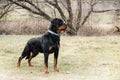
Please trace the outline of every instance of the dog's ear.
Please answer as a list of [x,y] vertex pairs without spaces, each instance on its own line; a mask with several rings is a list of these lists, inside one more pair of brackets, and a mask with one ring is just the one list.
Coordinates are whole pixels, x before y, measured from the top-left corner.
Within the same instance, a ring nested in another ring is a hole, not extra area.
[[53,19],[51,22],[51,23],[53,26],[57,26],[58,22],[58,19]]
[[58,26],[62,25],[63,23],[63,21],[61,19],[57,18],[56,18],[52,20],[51,23],[52,25],[57,27]]

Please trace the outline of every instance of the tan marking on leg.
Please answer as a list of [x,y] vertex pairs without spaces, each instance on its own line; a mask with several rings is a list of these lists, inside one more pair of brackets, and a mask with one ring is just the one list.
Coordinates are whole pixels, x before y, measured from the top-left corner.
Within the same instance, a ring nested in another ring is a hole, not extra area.
[[59,68],[58,70],[57,65],[56,58],[54,58],[54,70],[55,72],[59,72]]
[[44,70],[45,74],[48,74],[49,73],[48,68],[45,64],[44,66]]
[[21,67],[20,66],[22,59],[20,56],[17,64],[17,67]]
[[18,62],[17,65],[17,67],[20,67],[20,62]]
[[31,60],[33,57],[33,52],[32,54],[31,52],[30,57],[28,60],[28,65],[31,67],[33,67],[32,63],[31,65]]

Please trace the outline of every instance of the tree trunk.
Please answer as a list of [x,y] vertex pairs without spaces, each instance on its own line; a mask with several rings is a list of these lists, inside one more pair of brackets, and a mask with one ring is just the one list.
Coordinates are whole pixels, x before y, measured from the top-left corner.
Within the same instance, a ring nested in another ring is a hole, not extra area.
[[72,24],[70,21],[67,21],[67,26],[70,26],[68,27],[67,28],[66,33],[71,36],[77,35],[77,33]]

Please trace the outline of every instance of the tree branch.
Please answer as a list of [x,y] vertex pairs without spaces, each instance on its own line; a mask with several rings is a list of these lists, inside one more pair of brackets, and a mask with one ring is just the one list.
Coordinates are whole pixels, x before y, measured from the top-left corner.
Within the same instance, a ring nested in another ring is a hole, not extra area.
[[46,0],[45,0],[47,3],[56,8],[64,21],[66,21],[66,17],[63,12],[59,5],[58,6],[58,1],[56,0],[54,0],[54,4],[52,1]]
[[1,7],[1,10],[3,8],[2,12],[0,14],[0,19],[4,17],[5,15],[11,11],[13,11],[13,9],[10,9],[12,5],[13,4],[9,3]]
[[102,13],[112,11],[116,11],[120,10],[120,9],[109,9],[107,10],[103,10],[97,11],[99,10],[96,11],[94,10],[91,12],[96,13]]
[[71,22],[72,24],[73,18],[73,14],[71,6],[71,1],[70,0],[66,0],[67,5],[67,9],[69,16],[69,18],[68,18]]
[[80,26],[81,19],[82,13],[82,5],[81,0],[77,0],[77,7],[78,5],[77,9],[78,8],[77,21],[76,26],[77,24],[76,29],[77,30],[78,30]]
[[24,9],[25,9],[35,14],[43,17],[44,18],[49,21],[52,19],[49,15],[42,11],[41,9],[31,2],[27,0],[22,0],[22,3],[24,1],[28,3],[33,7],[38,10],[36,11],[27,6],[23,4],[20,4],[19,2],[12,0],[7,0],[11,2],[12,2],[17,5],[23,8]]
[[93,6],[94,7],[97,3],[98,4],[99,1],[100,3],[100,0],[97,0],[93,1],[94,0],[92,0],[91,4],[92,2],[91,7],[92,7],[91,11],[94,13],[102,13],[111,11],[115,11],[120,10],[120,9],[113,9],[101,10],[94,10]]
[[66,0],[67,8],[68,14],[69,16],[68,17],[67,24],[71,30],[71,31],[75,33],[76,30],[73,26],[73,13],[71,5],[71,1],[70,0]]
[[67,8],[63,1],[64,0],[60,0],[60,2],[65,9],[67,10]]
[[91,11],[88,12],[88,13],[81,24],[81,26],[83,26],[89,17],[91,13]]
[[44,17],[48,20],[51,20],[52,19],[49,15],[42,11],[39,7],[32,3],[34,2],[27,0],[24,1],[28,3],[31,5],[36,9],[37,9],[42,16],[46,16]]
[[114,27],[118,30],[116,31],[114,32],[120,32],[120,28],[117,26]]
[[81,24],[81,26],[83,26],[89,17],[93,10],[93,7],[99,2],[96,0],[91,0],[90,3],[90,9],[87,14],[83,20]]

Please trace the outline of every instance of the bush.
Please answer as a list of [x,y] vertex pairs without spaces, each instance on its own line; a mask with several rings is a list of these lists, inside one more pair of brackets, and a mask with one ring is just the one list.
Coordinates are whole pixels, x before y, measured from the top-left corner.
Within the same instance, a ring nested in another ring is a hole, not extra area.
[[[27,20],[29,19],[22,21],[20,21],[16,20],[18,21],[13,20],[15,21],[11,21],[1,22],[0,25],[0,34],[10,34],[25,35],[34,35],[45,34],[43,33],[47,32],[48,27],[49,23],[49,22],[41,20],[43,21],[40,21],[31,19]],[[83,26],[79,29],[78,34],[78,35],[83,36],[99,36],[110,35],[114,34],[112,33],[113,31],[113,27],[110,32],[110,30],[106,31],[106,30],[100,27],[96,27],[95,25],[95,27],[91,26]],[[66,33],[62,33],[62,35],[67,35]]]
[[89,26],[82,26],[79,30],[78,35],[85,36],[102,36],[107,35],[106,31],[101,28]]
[[43,21],[45,22],[36,21],[34,20],[35,21],[31,20],[28,20],[24,21],[11,21],[7,22],[9,21],[5,22],[1,22],[0,25],[0,33],[3,34],[18,34],[16,35],[27,34],[27,35],[30,34],[38,34],[36,35],[41,34],[42,34],[46,32],[48,27],[48,22]]

